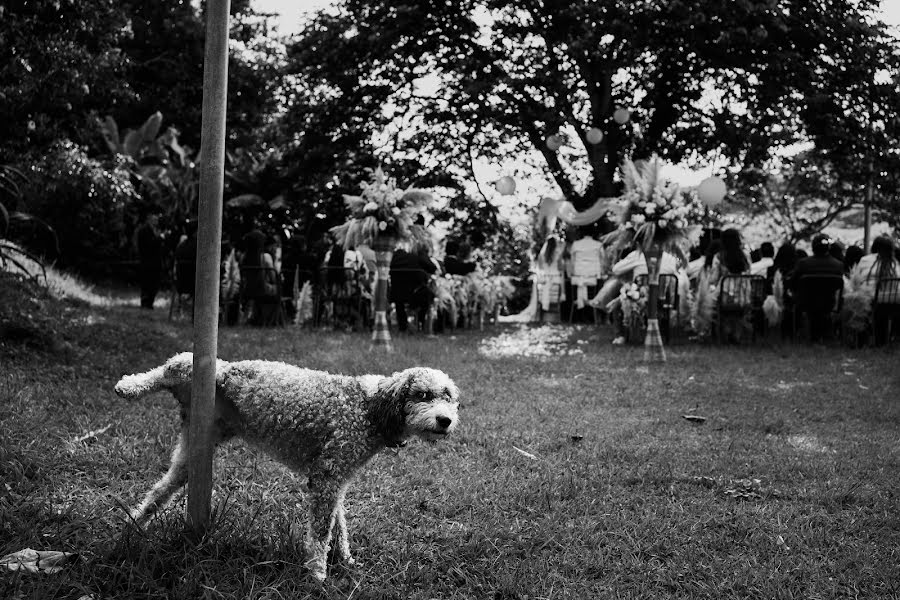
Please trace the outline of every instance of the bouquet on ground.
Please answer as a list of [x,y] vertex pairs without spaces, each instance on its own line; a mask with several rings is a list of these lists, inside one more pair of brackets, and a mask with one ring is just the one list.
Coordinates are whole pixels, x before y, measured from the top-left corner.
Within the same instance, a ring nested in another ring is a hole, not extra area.
[[406,245],[428,239],[428,235],[424,228],[416,223],[417,217],[425,211],[432,200],[431,194],[424,190],[410,188],[405,190],[397,188],[395,180],[386,176],[380,167],[373,171],[371,181],[361,183],[362,192],[357,196],[344,195],[344,201],[351,215],[344,224],[330,228],[338,243],[346,248],[355,247],[363,244],[372,245],[376,238],[382,237],[396,239],[399,244]]
[[643,252],[647,253],[655,246],[680,258],[687,264],[687,250],[698,241],[702,228],[698,225],[691,224],[702,211],[699,201],[690,194],[683,192],[678,184],[664,179],[661,175],[663,161],[655,155],[638,167],[629,158],[624,161],[621,168],[624,187],[622,199],[625,205],[617,229],[603,238],[605,243],[612,243],[612,251],[614,255],[636,242]]

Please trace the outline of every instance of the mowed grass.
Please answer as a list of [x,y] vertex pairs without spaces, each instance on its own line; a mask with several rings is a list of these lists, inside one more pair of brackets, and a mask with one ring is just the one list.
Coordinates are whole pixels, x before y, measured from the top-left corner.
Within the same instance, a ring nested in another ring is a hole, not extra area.
[[[510,327],[434,338],[402,337],[391,356],[370,352],[367,335],[301,330],[222,329],[219,354],[223,359],[268,358],[343,373],[390,372],[416,364],[437,367],[452,375],[462,391],[461,428],[440,445],[415,442],[398,452],[385,451],[362,471],[346,499],[352,546],[358,565],[334,565],[324,586],[313,583],[302,567],[305,508],[298,477],[240,442],[225,447],[216,455],[213,530],[198,544],[183,533],[184,498],[141,531],[127,525],[126,511],[164,471],[178,422],[174,399],[162,393],[133,404],[116,398],[112,387],[121,375],[147,369],[190,347],[190,325],[167,322],[162,311],[74,306],[63,334],[70,347],[54,355],[26,345],[0,344],[0,555],[29,548],[79,552],[81,558],[59,574],[0,573],[0,598],[228,598],[481,599],[598,598],[900,598],[900,402],[897,352],[797,347],[672,347],[666,365],[643,365],[641,348],[610,347],[610,331],[590,328],[572,329],[572,356],[490,358],[479,351],[483,340]],[[107,425],[112,427],[90,440],[72,445],[69,440]],[[704,416],[702,425],[683,419],[683,415]]]

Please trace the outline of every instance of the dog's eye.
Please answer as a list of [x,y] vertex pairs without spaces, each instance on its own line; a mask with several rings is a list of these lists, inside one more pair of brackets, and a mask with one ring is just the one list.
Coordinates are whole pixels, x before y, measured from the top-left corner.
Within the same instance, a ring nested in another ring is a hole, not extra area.
[[423,401],[427,400],[428,398],[428,392],[427,392],[424,391],[419,393],[419,399]]

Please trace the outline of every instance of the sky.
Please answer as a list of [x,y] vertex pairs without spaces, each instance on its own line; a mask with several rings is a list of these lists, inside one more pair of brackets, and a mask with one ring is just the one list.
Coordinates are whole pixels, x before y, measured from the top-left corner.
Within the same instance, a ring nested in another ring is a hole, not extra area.
[[[255,6],[261,10],[281,15],[279,22],[279,28],[282,34],[295,33],[307,14],[321,8],[334,4],[334,0],[255,0]],[[900,0],[882,0],[882,17],[885,22],[897,28],[898,33],[900,33]]]

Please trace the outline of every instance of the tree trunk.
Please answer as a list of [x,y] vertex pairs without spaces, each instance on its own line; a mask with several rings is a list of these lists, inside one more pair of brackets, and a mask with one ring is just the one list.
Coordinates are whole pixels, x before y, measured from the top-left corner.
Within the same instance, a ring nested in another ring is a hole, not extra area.
[[662,256],[662,251],[659,246],[655,245],[646,255],[648,271],[647,326],[645,341],[645,348],[644,361],[649,362],[666,362],[666,357],[659,328],[658,313],[659,285],[659,278]]
[[394,250],[396,246],[396,239],[389,236],[380,236],[375,239],[373,246],[376,256],[376,268],[377,272],[374,293],[374,320],[372,336],[372,346],[383,348],[385,352],[392,352],[393,348],[387,319],[388,299],[388,288],[390,272],[390,266]]

